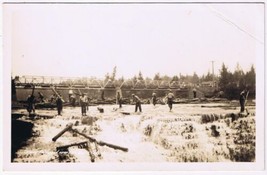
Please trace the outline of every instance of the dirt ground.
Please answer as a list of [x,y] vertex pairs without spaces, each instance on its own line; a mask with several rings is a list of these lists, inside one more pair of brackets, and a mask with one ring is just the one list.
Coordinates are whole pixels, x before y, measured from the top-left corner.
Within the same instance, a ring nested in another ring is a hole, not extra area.
[[[52,110],[36,110],[36,114],[53,116],[50,118],[46,118],[40,117],[33,120],[29,119],[26,115],[17,120],[28,121],[34,123],[32,137],[28,139],[23,147],[17,151],[16,156],[12,162],[91,162],[92,157],[87,149],[76,146],[69,147],[68,152],[57,152],[56,148],[60,146],[86,141],[90,141],[79,134],[78,136],[71,132],[66,132],[54,142],[52,138],[65,128],[69,123],[73,124],[73,128],[84,134],[92,137],[99,141],[105,142],[123,147],[128,148],[128,152],[104,146],[97,145],[97,148],[93,142],[87,142],[91,151],[95,158],[95,162],[199,162],[220,162],[239,161],[251,162],[255,161],[255,139],[256,135],[255,126],[255,106],[248,106],[249,115],[245,117],[235,118],[231,118],[231,114],[237,114],[239,111],[239,106],[228,105],[230,103],[210,103],[206,104],[175,104],[172,111],[170,112],[167,105],[142,105],[143,112],[134,112],[134,105],[124,105],[121,109],[116,105],[108,105],[90,106],[86,117],[82,117],[80,107],[64,107],[62,116],[57,116],[56,109]],[[26,114],[26,110],[15,110],[14,112]],[[104,113],[99,113],[98,107],[104,108]]]

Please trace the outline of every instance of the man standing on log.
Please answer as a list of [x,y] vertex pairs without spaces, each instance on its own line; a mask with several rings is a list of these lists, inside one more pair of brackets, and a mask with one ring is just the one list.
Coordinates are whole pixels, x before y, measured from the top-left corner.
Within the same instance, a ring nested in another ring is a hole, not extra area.
[[141,100],[140,99],[137,95],[133,94],[132,93],[133,100],[135,103],[135,111],[136,113],[139,107],[139,111],[142,112],[141,104]]
[[173,102],[174,98],[174,95],[170,89],[169,92],[166,97],[168,106],[169,106],[170,112],[172,109]]
[[86,116],[86,110],[87,102],[87,98],[83,92],[80,98],[80,102],[81,108],[82,116]]

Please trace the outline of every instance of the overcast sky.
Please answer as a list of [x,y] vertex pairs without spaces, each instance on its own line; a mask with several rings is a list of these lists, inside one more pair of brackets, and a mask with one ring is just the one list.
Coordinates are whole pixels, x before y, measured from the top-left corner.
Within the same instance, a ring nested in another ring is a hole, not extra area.
[[256,67],[256,59],[264,59],[264,4],[222,4],[85,4],[81,5],[75,4],[61,5],[63,4],[8,5],[7,10],[13,9],[11,36],[12,40],[12,75],[69,76],[74,77],[81,76],[95,76],[102,79],[107,72],[111,73],[114,66],[117,66],[118,77],[123,76],[127,78],[134,76],[140,71],[146,76],[153,78],[157,71],[162,75],[194,74],[202,75],[212,71],[212,60],[214,60],[214,70],[217,75],[223,62],[232,72],[238,63],[247,72],[253,63]]

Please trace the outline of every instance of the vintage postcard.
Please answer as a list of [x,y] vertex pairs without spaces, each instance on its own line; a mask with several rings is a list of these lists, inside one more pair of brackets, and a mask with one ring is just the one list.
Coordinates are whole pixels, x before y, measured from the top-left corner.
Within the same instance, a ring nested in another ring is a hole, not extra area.
[[224,2],[142,1],[106,1],[68,2],[3,2],[3,98],[3,132],[3,171],[181,171],[264,171],[265,140],[264,85],[265,27],[265,5],[264,1],[242,2]]

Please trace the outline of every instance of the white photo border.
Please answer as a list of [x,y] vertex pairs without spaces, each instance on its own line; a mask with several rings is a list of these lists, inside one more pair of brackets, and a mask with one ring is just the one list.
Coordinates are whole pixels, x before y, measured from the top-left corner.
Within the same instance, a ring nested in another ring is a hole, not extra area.
[[[11,36],[9,28],[11,24],[12,14],[12,8],[6,8],[6,5],[9,5],[26,2],[9,1],[2,3],[3,15],[3,32],[2,37],[3,53],[1,62],[3,70],[1,75],[1,106],[3,113],[2,117],[0,120],[2,127],[1,131],[3,136],[1,141],[3,149],[1,149],[3,157],[2,169],[3,173],[16,172],[20,172],[27,173],[29,171],[39,172],[37,171],[52,171],[56,172],[60,171],[77,172],[105,172],[109,171],[111,175],[114,171],[132,173],[132,171],[137,172],[159,174],[171,174],[177,172],[181,172],[184,174],[211,174],[215,173],[220,174],[230,173],[237,174],[259,174],[266,173],[266,128],[265,109],[266,105],[265,101],[266,89],[265,82],[266,78],[265,76],[266,72],[265,49],[264,52],[264,58],[257,58],[256,63],[256,113],[265,116],[256,119],[256,161],[252,163],[239,163],[235,162],[227,163],[124,163],[120,164],[114,163],[103,164],[99,163],[90,164],[78,163],[69,163],[65,164],[61,163],[11,163],[11,106],[11,85],[10,81],[11,73],[11,57],[12,49]],[[189,3],[188,1],[137,1],[84,1],[80,2],[60,1],[59,3],[104,3],[164,3]],[[191,3],[262,3],[265,7],[265,1],[192,1]],[[31,1],[26,3],[36,3],[41,5],[45,2]],[[264,47],[266,50],[265,38],[264,34]],[[54,1],[44,3],[54,3]],[[266,26],[266,18],[264,18],[265,24]]]

